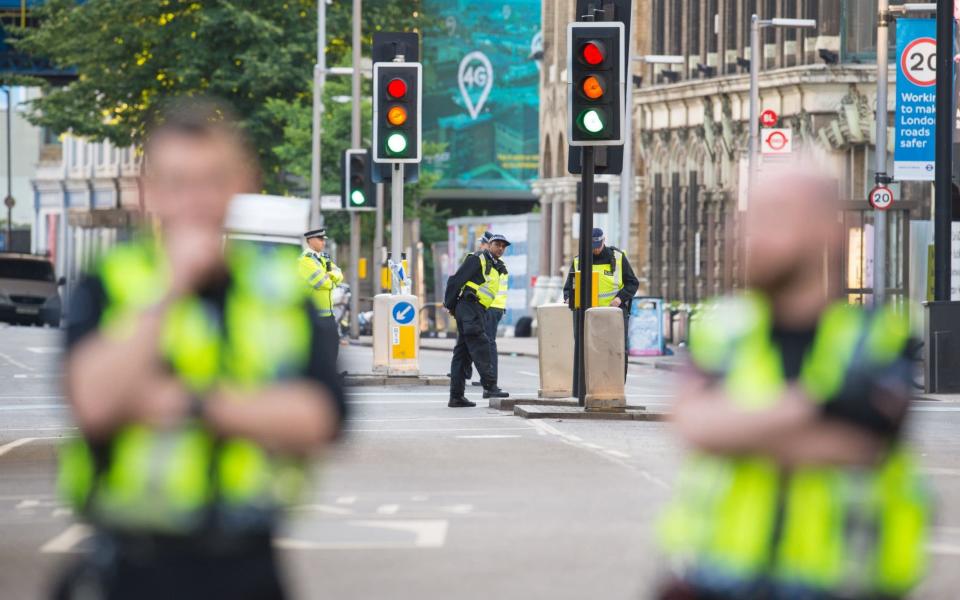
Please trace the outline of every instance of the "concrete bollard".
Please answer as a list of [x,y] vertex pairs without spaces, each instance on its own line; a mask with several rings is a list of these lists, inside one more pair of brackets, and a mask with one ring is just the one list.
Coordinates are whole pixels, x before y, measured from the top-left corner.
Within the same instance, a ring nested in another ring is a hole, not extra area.
[[379,294],[374,297],[373,335],[373,374],[386,374],[388,369],[388,359],[389,323],[392,294]]
[[573,314],[566,304],[560,303],[541,304],[537,309],[540,388],[538,394],[544,398],[565,398],[573,395],[572,384],[574,356],[574,347]]
[[586,339],[585,350],[586,386],[585,408],[589,411],[624,411],[626,406],[624,378],[624,359],[625,355],[623,311],[614,307],[594,307],[586,311],[585,335]]

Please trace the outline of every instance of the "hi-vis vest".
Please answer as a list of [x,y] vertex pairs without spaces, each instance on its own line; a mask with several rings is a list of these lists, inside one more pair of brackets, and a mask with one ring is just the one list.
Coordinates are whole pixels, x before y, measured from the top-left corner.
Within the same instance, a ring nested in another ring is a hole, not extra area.
[[472,281],[468,281],[461,289],[461,293],[468,288],[472,289],[476,292],[479,302],[485,309],[490,307],[494,302],[497,296],[500,282],[500,273],[494,269],[492,263],[487,260],[483,251],[475,253],[481,264],[481,271],[485,280],[483,284],[478,284]]
[[504,310],[506,309],[509,284],[509,273],[504,273],[499,275],[498,288],[496,297],[491,305],[491,308]]
[[[58,487],[74,509],[95,523],[112,529],[179,534],[194,532],[215,505],[219,525],[238,530],[266,528],[280,507],[295,500],[306,479],[300,460],[271,454],[251,441],[240,438],[217,438],[199,422],[188,422],[178,428],[161,431],[137,424],[126,425],[97,453],[81,438],[67,443],[62,450]],[[231,284],[222,316],[197,297],[184,297],[171,306],[158,342],[174,374],[198,398],[221,386],[252,392],[285,376],[297,376],[309,360],[310,319],[305,307],[307,293],[295,276],[296,251],[274,250],[267,255],[250,244],[232,243],[227,250]],[[169,288],[166,268],[151,243],[120,245],[105,256],[99,269],[107,299],[99,327],[102,335],[123,336],[129,331],[136,312],[160,300]]]
[[[595,306],[607,307],[623,288],[623,252],[614,248],[610,248],[614,256],[613,264],[593,262],[593,272],[598,274],[598,286],[595,292]],[[574,273],[579,274],[579,255],[573,261]],[[579,284],[575,291],[575,305],[579,305]]]
[[[895,444],[878,466],[857,468],[805,467],[785,471],[765,456],[722,457],[702,454],[691,457],[678,482],[678,495],[661,525],[667,552],[693,570],[729,581],[747,582],[767,577],[783,584],[828,591],[852,591],[858,596],[904,596],[921,578],[925,569],[924,549],[929,519],[927,494],[920,480],[913,456],[903,447]],[[729,398],[748,410],[768,407],[786,385],[778,349],[771,343],[771,312],[760,298],[745,296],[716,305],[691,331],[690,356],[701,369],[721,376]],[[909,334],[905,321],[888,308],[871,315],[851,306],[836,304],[822,316],[811,349],[804,360],[798,383],[818,402],[830,397],[841,388],[846,370],[853,360],[890,364],[901,354]]]
[[331,262],[331,269],[327,269],[327,259],[318,257],[315,252],[308,250],[303,252],[298,261],[298,269],[300,277],[305,280],[312,290],[311,298],[321,317],[333,316],[333,304],[332,297],[333,291],[343,280],[342,271]]

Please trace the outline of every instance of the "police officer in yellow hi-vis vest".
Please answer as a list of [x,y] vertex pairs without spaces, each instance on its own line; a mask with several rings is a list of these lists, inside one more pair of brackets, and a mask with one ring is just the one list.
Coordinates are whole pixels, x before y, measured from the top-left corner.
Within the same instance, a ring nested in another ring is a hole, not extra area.
[[750,199],[744,230],[748,292],[712,304],[691,326],[690,365],[675,400],[674,420],[680,436],[692,452],[677,482],[675,499],[662,522],[662,539],[673,570],[658,595],[663,599],[741,599],[880,600],[906,597],[923,575],[929,521],[927,495],[918,477],[916,460],[900,434],[908,407],[912,366],[908,348],[909,329],[905,316],[891,306],[866,311],[850,305],[833,290],[824,270],[825,257],[839,256],[843,241],[836,182],[807,172],[779,172],[774,182],[759,181]]
[[486,313],[486,333],[490,342],[491,364],[495,383],[498,384],[498,373],[499,375],[497,341],[498,327],[506,311],[509,285],[509,273],[502,257],[506,247],[510,245],[504,236],[500,234],[492,234],[489,242],[500,241],[504,242],[505,246],[490,247],[490,253],[494,260],[494,268],[499,274],[497,294]]
[[465,398],[466,370],[472,360],[480,376],[484,398],[504,398],[510,395],[497,387],[490,355],[490,341],[487,335],[487,311],[496,298],[500,280],[500,273],[494,265],[509,243],[503,236],[496,240],[491,240],[487,250],[468,255],[454,275],[449,278],[445,289],[444,306],[455,318],[457,326],[457,341],[452,354],[449,406],[455,408],[476,406]]
[[304,237],[309,249],[302,253],[298,262],[299,275],[304,280],[311,291],[310,296],[319,317],[318,335],[326,342],[330,354],[335,360],[338,356],[340,339],[338,326],[333,311],[333,292],[344,279],[343,273],[326,252],[326,230],[321,228],[305,232]]
[[62,449],[59,488],[77,515],[95,527],[92,548],[65,573],[54,594],[57,599],[282,599],[284,595],[271,543],[283,507],[296,500],[306,481],[308,458],[335,437],[344,417],[344,397],[332,362],[314,333],[315,314],[295,269],[297,249],[277,250],[246,242],[223,242],[223,221],[232,196],[259,190],[255,155],[223,105],[195,98],[172,105],[149,131],[145,146],[145,200],[157,233],[108,250],[73,293],[67,337],[65,389],[79,433]]
[[[608,306],[620,308],[623,312],[625,340],[625,350],[631,303],[639,287],[639,281],[623,251],[607,245],[604,233],[601,228],[593,228],[592,233],[593,271],[598,274],[598,288],[594,292],[597,302],[596,306]],[[575,273],[579,271],[579,257],[574,257],[572,267],[568,273],[563,290],[564,301],[573,309],[579,304],[578,292],[575,288]],[[573,390],[578,390],[577,370],[575,367]],[[625,351],[624,373],[626,377],[627,355]],[[575,338],[575,346],[579,346],[580,340]]]

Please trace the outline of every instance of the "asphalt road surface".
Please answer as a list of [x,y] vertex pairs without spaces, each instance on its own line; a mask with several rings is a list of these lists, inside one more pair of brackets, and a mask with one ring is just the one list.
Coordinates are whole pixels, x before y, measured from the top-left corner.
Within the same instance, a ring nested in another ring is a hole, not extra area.
[[[529,421],[480,406],[473,409],[447,409],[444,387],[352,388],[352,411],[345,440],[316,467],[316,489],[295,510],[276,544],[283,549],[290,584],[300,598],[363,599],[633,599],[647,597],[662,567],[653,543],[656,515],[668,498],[681,453],[663,423],[576,421]],[[85,527],[76,523],[54,493],[55,451],[60,439],[74,434],[60,389],[60,333],[51,329],[0,326],[0,598],[12,600],[42,598],[59,563],[84,547]],[[911,428],[938,501],[937,525],[930,543],[933,571],[916,598],[954,599],[960,580],[960,402],[924,403],[916,408]],[[628,383],[631,403],[654,405],[669,402],[670,373],[632,364]],[[501,386],[512,392],[536,393],[536,359],[502,356]],[[369,370],[370,348],[344,347],[341,367],[350,371]],[[429,351],[422,353],[422,372],[445,374],[450,361],[447,353]],[[468,388],[468,395],[479,401],[479,388]]]

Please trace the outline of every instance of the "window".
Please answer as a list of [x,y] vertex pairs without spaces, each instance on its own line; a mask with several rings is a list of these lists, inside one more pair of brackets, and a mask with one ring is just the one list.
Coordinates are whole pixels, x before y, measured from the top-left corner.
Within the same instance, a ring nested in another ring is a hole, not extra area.
[[[853,0],[849,0],[842,3],[841,14],[841,47],[844,61],[855,62],[868,62],[876,58],[876,39],[877,35],[876,8],[874,4]],[[895,54],[895,27],[891,26],[889,35],[891,54],[892,58]]]
[[664,54],[665,45],[664,40],[666,32],[665,25],[665,11],[664,0],[655,0],[653,10],[653,17],[651,21],[653,28],[652,34],[654,54]]
[[707,0],[707,9],[706,20],[704,24],[706,29],[707,53],[715,53],[717,50],[717,39],[719,32],[716,26],[718,19],[718,5],[717,0]]
[[700,2],[695,0],[689,3],[686,16],[688,27],[688,47],[687,54],[690,56],[699,56],[700,52],[700,39],[701,25]]

